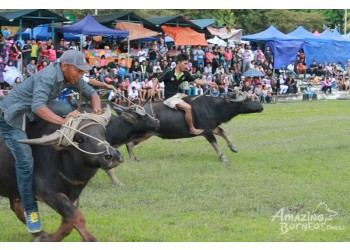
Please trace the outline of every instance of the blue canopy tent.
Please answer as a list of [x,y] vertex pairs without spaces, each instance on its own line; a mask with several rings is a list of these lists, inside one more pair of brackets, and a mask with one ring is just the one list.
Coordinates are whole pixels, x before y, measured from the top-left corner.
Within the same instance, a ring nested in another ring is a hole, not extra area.
[[[49,32],[49,25],[47,24],[43,24],[41,25],[37,25],[39,26],[33,28],[33,32],[32,34],[32,29],[28,28],[23,32],[22,33],[22,38],[23,40],[32,39],[36,39],[41,41],[45,41],[49,38],[52,38],[52,32]],[[64,33],[66,34],[63,34],[65,40],[70,42],[71,41],[79,41],[80,39],[80,37],[75,35]],[[19,32],[17,32],[15,36],[19,36]],[[33,36],[30,35],[33,34]]]
[[107,28],[107,27],[102,25],[95,20],[92,15],[87,15],[87,16],[74,24],[70,25],[68,25],[58,28],[55,29],[58,31],[64,33],[80,34],[87,35],[107,35],[121,37],[125,37],[129,35],[129,32],[124,30],[119,30]]
[[284,34],[278,30],[272,25],[264,31],[255,34],[244,36],[240,39],[247,41],[266,41],[266,46],[269,46],[274,55],[274,68],[280,69],[283,65],[287,65],[293,60],[295,60],[297,52],[302,48],[303,42],[302,40],[298,40],[293,36]]
[[350,46],[350,42],[340,35],[339,32],[332,32],[328,29],[327,29],[318,36],[311,36],[307,33],[303,32],[298,33],[297,30],[291,32],[296,38],[304,40],[303,48],[305,53],[306,63],[309,66],[314,59],[318,64],[319,63],[341,62],[344,66],[350,57],[350,52],[347,48]]
[[[126,37],[129,35],[129,31],[112,29],[106,27],[96,21],[91,15],[87,15],[87,16],[75,23],[71,25],[64,26],[59,28],[56,28],[56,30],[63,33],[67,33],[85,35],[96,35],[100,36],[102,35],[116,37]],[[128,41],[128,50],[129,52],[130,43],[129,38]],[[82,43],[81,41],[81,45],[82,47]]]

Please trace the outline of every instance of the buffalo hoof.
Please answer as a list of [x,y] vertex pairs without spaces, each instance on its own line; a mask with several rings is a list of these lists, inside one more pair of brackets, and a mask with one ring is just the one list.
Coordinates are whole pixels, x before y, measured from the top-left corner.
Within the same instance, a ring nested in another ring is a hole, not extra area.
[[238,151],[238,148],[233,144],[229,145],[228,145],[231,151],[235,153],[239,152]]
[[219,158],[221,162],[228,162],[228,159],[223,155]]
[[48,241],[49,234],[44,231],[41,232],[37,234],[33,234],[33,238],[34,237],[32,241],[33,242],[44,242]]

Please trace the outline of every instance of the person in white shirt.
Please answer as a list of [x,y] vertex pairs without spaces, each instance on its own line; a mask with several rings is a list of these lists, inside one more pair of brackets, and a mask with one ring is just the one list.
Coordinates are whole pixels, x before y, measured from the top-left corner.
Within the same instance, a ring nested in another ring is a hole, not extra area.
[[144,48],[141,48],[141,50],[139,50],[137,56],[138,56],[138,60],[140,64],[144,61],[146,61],[147,52],[146,52]]
[[287,68],[289,71],[294,71],[294,61],[290,61],[292,62],[287,66]]
[[279,76],[280,90],[280,95],[285,94],[287,93],[288,87],[289,86],[285,85],[285,78],[284,74],[280,74]]
[[141,96],[142,98],[145,94],[146,90],[143,90],[142,87],[142,83],[140,83],[139,79],[137,76],[133,82],[131,82],[131,83],[128,90],[129,94],[131,92],[132,88],[135,88]]
[[212,73],[212,67],[210,63],[206,63],[208,64],[204,67],[204,72],[208,75],[212,75],[213,71]]
[[141,105],[141,99],[139,97],[138,92],[135,87],[132,87],[131,91],[129,91],[128,96],[128,106],[129,108],[132,101],[135,104]]

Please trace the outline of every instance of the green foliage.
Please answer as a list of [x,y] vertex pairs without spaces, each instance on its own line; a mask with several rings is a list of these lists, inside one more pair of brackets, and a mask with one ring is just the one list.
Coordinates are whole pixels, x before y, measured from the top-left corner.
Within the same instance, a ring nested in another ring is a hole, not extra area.
[[[141,162],[129,162],[125,147],[119,148],[127,160],[115,170],[125,187],[114,188],[104,171],[99,171],[82,193],[79,208],[85,215],[88,229],[101,241],[106,242],[234,242],[346,242],[350,241],[349,215],[350,200],[349,169],[350,163],[349,146],[350,108],[349,101],[339,101],[335,100],[264,105],[266,110],[259,114],[240,115],[223,126],[238,147],[239,153],[235,154],[230,151],[223,139],[218,138],[218,144],[230,161],[226,163],[219,162],[213,149],[203,137],[175,140],[164,140],[154,137],[138,145],[135,150]],[[283,207],[290,214],[303,214],[314,211],[320,202],[324,202],[334,211],[338,213],[328,224],[335,227],[344,226],[344,230],[316,230],[304,231],[300,229],[281,234],[281,226],[279,221],[272,221],[272,217]],[[30,241],[31,237],[25,228],[10,209],[7,199],[0,198],[0,241]],[[43,227],[48,233],[56,230],[60,223],[60,217],[51,209],[39,202]],[[80,241],[79,234],[75,230],[64,241]]]

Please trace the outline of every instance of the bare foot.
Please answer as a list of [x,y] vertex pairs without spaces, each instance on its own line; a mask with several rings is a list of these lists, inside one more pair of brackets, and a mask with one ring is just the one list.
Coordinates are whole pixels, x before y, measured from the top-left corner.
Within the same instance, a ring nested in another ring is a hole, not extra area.
[[197,129],[193,128],[195,129],[190,130],[190,134],[197,135],[199,135],[203,133],[205,131],[202,129]]

